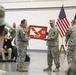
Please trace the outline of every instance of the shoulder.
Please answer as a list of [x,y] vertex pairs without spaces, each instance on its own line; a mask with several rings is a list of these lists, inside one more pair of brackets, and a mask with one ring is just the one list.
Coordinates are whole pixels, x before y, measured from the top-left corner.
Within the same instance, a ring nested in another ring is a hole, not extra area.
[[69,31],[74,30],[76,27],[75,26],[71,26],[69,29]]
[[19,32],[18,31],[22,30],[21,26],[19,26],[15,29],[18,29],[15,31]]
[[56,27],[54,27],[54,31],[58,31],[58,28]]

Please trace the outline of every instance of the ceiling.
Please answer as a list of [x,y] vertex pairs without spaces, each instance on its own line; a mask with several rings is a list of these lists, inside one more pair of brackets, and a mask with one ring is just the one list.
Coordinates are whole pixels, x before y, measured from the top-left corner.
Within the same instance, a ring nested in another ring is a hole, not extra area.
[[0,0],[0,3],[8,3],[15,2],[13,3],[18,2],[37,2],[50,1],[67,1],[65,0]]

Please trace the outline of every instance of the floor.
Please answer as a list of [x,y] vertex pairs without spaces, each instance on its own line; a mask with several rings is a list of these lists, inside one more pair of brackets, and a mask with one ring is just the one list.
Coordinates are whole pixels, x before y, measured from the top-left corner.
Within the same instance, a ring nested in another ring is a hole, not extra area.
[[[44,72],[43,69],[47,67],[47,53],[42,51],[43,52],[37,51],[39,52],[35,51],[36,52],[32,51],[34,52],[28,52],[29,56],[30,56],[31,60],[30,62],[25,62],[25,66],[27,70],[28,68],[28,72],[22,73],[24,72],[17,72],[16,69],[16,63],[14,62],[10,63],[12,62],[5,62],[1,63],[0,61],[0,75],[66,75],[66,71],[68,68],[67,59],[65,54],[63,53],[60,54],[60,64],[61,62],[60,72],[54,72],[56,73],[52,72]],[[53,63],[52,69],[56,68],[55,67],[55,66]]]

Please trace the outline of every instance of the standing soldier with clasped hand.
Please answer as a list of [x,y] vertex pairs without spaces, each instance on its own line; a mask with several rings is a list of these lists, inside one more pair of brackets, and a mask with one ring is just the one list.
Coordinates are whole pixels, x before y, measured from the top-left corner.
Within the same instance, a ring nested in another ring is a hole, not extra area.
[[59,54],[59,50],[58,46],[59,48],[59,43],[58,30],[55,26],[55,20],[50,20],[50,25],[51,27],[48,33],[48,37],[42,40],[48,41],[47,42],[48,49],[47,54],[47,60],[48,66],[45,70],[44,68],[44,71],[52,71],[52,65],[53,59],[56,67],[53,71],[54,72],[58,72],[59,71],[60,63],[59,57],[60,53]]
[[17,28],[16,38],[17,42],[16,41],[17,45],[17,51],[18,55],[17,60],[17,69],[16,70],[20,72],[28,72],[28,70],[25,70],[24,67],[24,61],[26,57],[27,47],[29,38],[27,32],[28,34],[27,25],[27,20],[23,19],[21,22],[20,26]]

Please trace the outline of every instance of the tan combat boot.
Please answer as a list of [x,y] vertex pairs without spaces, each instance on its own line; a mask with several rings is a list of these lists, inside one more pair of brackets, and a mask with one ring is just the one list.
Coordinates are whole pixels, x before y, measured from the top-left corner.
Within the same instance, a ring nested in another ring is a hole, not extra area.
[[47,67],[46,69],[43,69],[43,71],[52,71],[51,67]]
[[16,70],[19,71],[20,70],[20,66],[19,68],[18,64]]
[[59,72],[59,68],[56,68],[52,71],[55,72]]
[[21,65],[18,71],[21,72],[28,72],[28,70],[24,69]]

